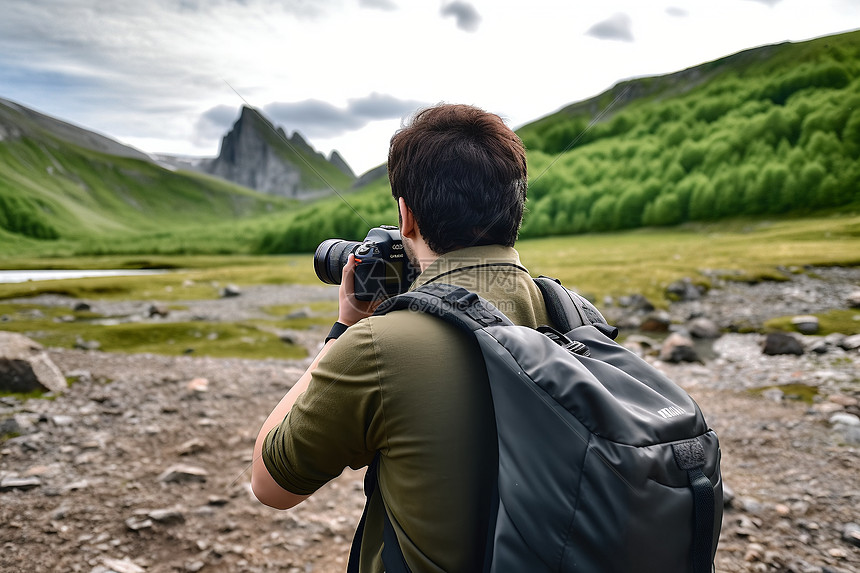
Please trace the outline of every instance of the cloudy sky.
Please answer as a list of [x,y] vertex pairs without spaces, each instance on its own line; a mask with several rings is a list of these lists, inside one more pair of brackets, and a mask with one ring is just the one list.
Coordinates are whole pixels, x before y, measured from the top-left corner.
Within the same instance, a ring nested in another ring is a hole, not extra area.
[[112,137],[148,152],[212,156],[245,103],[258,108],[289,133],[299,131],[322,153],[337,149],[358,174],[385,161],[388,142],[403,118],[421,106],[443,101],[474,104],[504,116],[514,128],[574,102],[596,95],[621,79],[672,72],[752,47],[789,40],[798,41],[860,28],[859,0],[315,0],[0,0],[0,96]]

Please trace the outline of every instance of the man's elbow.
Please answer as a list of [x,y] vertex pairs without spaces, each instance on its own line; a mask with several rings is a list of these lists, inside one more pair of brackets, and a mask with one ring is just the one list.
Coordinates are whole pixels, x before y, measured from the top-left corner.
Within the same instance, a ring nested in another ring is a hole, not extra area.
[[253,472],[251,482],[251,488],[254,495],[261,503],[270,507],[281,510],[290,509],[303,501],[309,496],[295,494],[284,489],[277,484],[270,475],[260,476],[258,472]]

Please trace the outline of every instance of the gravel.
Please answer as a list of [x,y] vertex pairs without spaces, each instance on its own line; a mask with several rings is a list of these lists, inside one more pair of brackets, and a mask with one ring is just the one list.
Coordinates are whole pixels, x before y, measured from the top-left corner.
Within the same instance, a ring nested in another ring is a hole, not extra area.
[[[363,508],[362,473],[348,470],[296,509],[281,513],[255,501],[248,486],[252,447],[258,428],[276,402],[305,369],[310,361],[214,359],[206,357],[110,354],[96,351],[49,349],[49,355],[65,375],[77,380],[64,394],[53,399],[28,400],[0,399],[0,419],[20,436],[0,442],[0,570],[109,572],[244,571],[328,572],[344,570],[352,533]],[[860,446],[854,422],[860,412],[860,352],[829,344],[823,353],[808,351],[800,356],[767,356],[761,353],[762,335],[729,333],[712,342],[713,358],[700,363],[673,364],[647,358],[692,394],[721,439],[723,479],[732,497],[725,511],[716,564],[716,571],[824,573],[860,571],[857,525],[860,521]],[[815,273],[790,275],[791,282],[757,284],[725,283],[699,300],[674,304],[670,310],[674,322],[705,315],[724,328],[739,320],[756,324],[775,316],[812,313],[845,306],[846,297],[858,288],[860,269],[814,269]],[[189,313],[212,321],[255,317],[261,306],[337,298],[333,288],[263,286],[244,289],[240,296],[214,301],[188,301]],[[134,314],[152,301],[125,303],[90,301],[96,313]],[[312,332],[304,340],[313,354],[321,343],[323,332]],[[36,302],[68,305],[70,301],[41,296]],[[803,337],[808,349],[818,337]],[[179,312],[171,311],[171,319],[182,320]]]

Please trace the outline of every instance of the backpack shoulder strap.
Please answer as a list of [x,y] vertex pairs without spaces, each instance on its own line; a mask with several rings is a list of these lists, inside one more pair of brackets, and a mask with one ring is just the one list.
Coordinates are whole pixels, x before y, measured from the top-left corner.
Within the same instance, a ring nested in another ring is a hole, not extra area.
[[[468,332],[474,332],[490,325],[514,325],[503,313],[474,293],[460,287],[442,283],[432,283],[385,300],[376,310],[374,316],[383,315],[396,310],[410,310],[434,315]],[[347,573],[358,573],[361,546],[370,500],[377,487],[379,456],[378,452],[366,472],[364,486],[367,501],[353,539],[347,569]],[[410,573],[388,513],[383,506],[384,517],[382,559],[386,571],[397,573]],[[489,571],[493,540],[492,529],[488,533],[483,572]],[[492,486],[492,508],[491,521],[498,510],[498,496],[497,483]]]
[[465,330],[472,332],[488,326],[513,324],[504,314],[487,301],[464,288],[442,283],[431,283],[389,299],[380,304],[374,315],[383,315],[392,311],[404,309],[434,315]]
[[580,295],[564,287],[559,280],[541,275],[533,280],[539,288],[546,304],[548,314],[551,321],[563,332],[568,332],[580,326],[587,325],[593,325],[604,334],[613,339],[618,335],[618,329],[609,325],[606,320],[593,304]]

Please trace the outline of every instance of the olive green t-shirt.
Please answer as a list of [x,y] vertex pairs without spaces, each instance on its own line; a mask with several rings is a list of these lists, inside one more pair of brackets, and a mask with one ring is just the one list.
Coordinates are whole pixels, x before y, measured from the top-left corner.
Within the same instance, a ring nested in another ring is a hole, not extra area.
[[[280,486],[296,494],[310,494],[341,473],[346,466],[357,469],[367,465],[380,452],[379,487],[407,563],[413,572],[464,572],[480,570],[487,533],[491,480],[496,479],[497,447],[492,404],[484,363],[475,338],[433,316],[400,310],[383,316],[365,318],[348,329],[331,347],[315,369],[308,389],[299,397],[288,416],[266,438],[263,457],[267,469]],[[514,323],[533,327],[549,323],[541,294],[512,247],[482,246],[456,250],[437,259],[416,279],[415,287],[431,282],[454,284],[478,293],[506,314]],[[361,555],[361,572],[382,572],[382,504],[377,494],[369,507]]]

